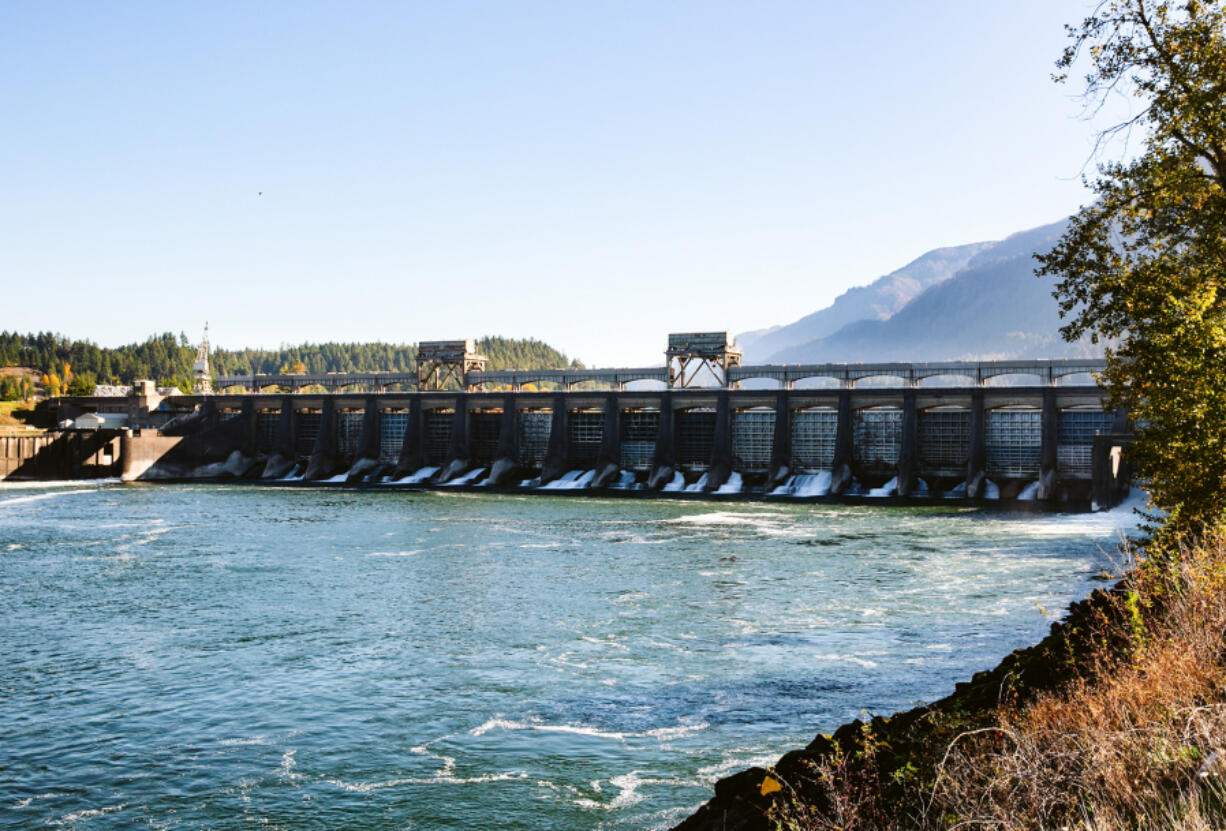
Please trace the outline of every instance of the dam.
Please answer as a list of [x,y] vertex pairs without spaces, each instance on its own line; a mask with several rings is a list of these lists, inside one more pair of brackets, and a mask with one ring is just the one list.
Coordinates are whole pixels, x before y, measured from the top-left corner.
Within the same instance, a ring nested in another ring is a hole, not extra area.
[[[1121,453],[1129,440],[1126,413],[1104,410],[1104,393],[1087,377],[1104,369],[1103,361],[1069,359],[1006,361],[743,366],[734,343],[724,332],[670,335],[666,366],[631,369],[489,370],[470,340],[421,344],[416,373],[221,376],[211,379],[216,393],[170,396],[152,410],[144,403],[145,420],[162,417],[161,431],[129,430],[122,440],[120,471],[126,480],[228,478],[564,490],[611,490],[722,495],[749,494],[789,497],[872,495],[908,498],[993,498],[1114,505],[1128,477]],[[77,411],[140,410],[138,402],[84,397],[59,402]]]

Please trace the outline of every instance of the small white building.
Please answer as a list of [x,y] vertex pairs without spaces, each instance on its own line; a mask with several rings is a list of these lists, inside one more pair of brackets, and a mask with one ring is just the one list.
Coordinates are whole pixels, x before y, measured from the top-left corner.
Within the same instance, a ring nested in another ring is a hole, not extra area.
[[73,420],[69,429],[86,430],[109,429],[119,429],[129,426],[129,416],[125,413],[86,413]]

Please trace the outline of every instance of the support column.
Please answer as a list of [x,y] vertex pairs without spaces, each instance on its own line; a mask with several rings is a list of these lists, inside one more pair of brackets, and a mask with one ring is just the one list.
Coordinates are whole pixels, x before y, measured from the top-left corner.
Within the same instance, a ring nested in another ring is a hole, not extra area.
[[911,496],[916,488],[919,470],[918,445],[918,415],[915,389],[906,389],[903,394],[902,430],[900,453],[897,470],[898,483],[897,488],[897,495],[903,497]]
[[336,450],[335,433],[335,399],[330,395],[323,398],[323,407],[314,449],[308,462],[304,478],[308,481],[316,481],[329,478],[335,473]]
[[393,473],[393,479],[401,479],[421,469],[425,465],[423,433],[423,415],[420,397],[414,397],[410,402],[410,408],[396,467]]
[[649,490],[658,490],[671,482],[676,472],[676,457],[674,443],[674,413],[671,393],[665,392],[660,396],[660,416],[655,449],[653,455],[652,467],[647,486]]
[[241,434],[240,439],[240,448],[244,456],[254,460],[258,453],[258,417],[255,407],[255,401],[253,396],[243,396],[239,418]]
[[618,395],[606,396],[603,418],[602,443],[597,459],[594,477],[590,486],[594,488],[604,487],[613,482],[620,472],[621,451],[621,412]]
[[461,393],[456,395],[456,402],[447,461],[432,480],[436,485],[447,482],[468,470],[470,466],[469,439],[469,415],[467,407],[467,393]]
[[569,440],[567,403],[564,395],[558,394],[554,396],[550,435],[547,452],[542,464],[542,470],[539,482],[543,485],[561,478],[569,469]]
[[292,474],[296,467],[295,450],[295,427],[293,399],[289,394],[281,397],[281,407],[276,430],[273,451],[264,468],[261,478],[268,479],[280,479]]
[[351,482],[360,481],[373,473],[380,467],[381,417],[377,396],[369,395],[365,399],[362,425],[355,457],[347,475],[347,481]]
[[838,413],[835,451],[831,471],[830,494],[840,494],[850,485],[853,478],[854,450],[854,425],[850,389],[840,389],[838,395]]
[[1051,388],[1043,389],[1041,424],[1041,442],[1039,487],[1036,495],[1037,499],[1043,501],[1055,499],[1056,495],[1058,454],[1057,454],[1059,414],[1055,390]]
[[728,392],[725,390],[718,393],[715,429],[713,439],[712,457],[708,467],[705,491],[710,492],[716,491],[727,482],[732,471],[732,446],[730,402]]
[[966,498],[976,500],[983,497],[987,481],[986,472],[986,413],[983,389],[977,389],[972,392],[972,402],[969,423],[969,439],[966,484]]
[[776,414],[769,471],[764,490],[768,493],[784,484],[791,474],[792,438],[792,414],[788,390],[782,390],[777,394]]
[[202,424],[201,431],[205,431],[214,429],[220,424],[220,418],[215,399],[211,396],[207,396],[204,401],[202,408]]
[[1099,435],[1094,437],[1092,449],[1092,472],[1091,511],[1109,510],[1119,503],[1121,497],[1127,493],[1131,471],[1124,454],[1127,442],[1116,435]]
[[512,478],[519,465],[519,423],[516,396],[508,395],[503,398],[503,404],[498,443],[489,478],[489,485],[500,486]]

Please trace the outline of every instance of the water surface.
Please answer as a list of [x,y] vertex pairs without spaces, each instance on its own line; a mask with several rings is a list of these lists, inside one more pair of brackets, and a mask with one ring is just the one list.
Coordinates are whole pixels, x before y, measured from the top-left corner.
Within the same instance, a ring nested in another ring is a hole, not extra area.
[[714,779],[766,762],[865,711],[884,714],[949,693],[952,684],[1044,634],[1052,616],[1092,586],[1121,515],[1007,515],[952,508],[750,504],[203,485],[0,487],[0,828],[634,829],[668,827],[710,796]]

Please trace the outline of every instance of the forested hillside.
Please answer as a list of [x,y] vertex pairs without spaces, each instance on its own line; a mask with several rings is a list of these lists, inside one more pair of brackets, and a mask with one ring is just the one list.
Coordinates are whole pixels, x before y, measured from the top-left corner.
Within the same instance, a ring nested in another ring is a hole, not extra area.
[[[76,383],[75,392],[98,383],[129,384],[140,378],[152,378],[163,384],[189,388],[196,350],[185,335],[166,333],[149,337],[143,342],[112,349],[50,333],[28,335],[0,331],[0,366],[25,366],[66,383],[68,373]],[[416,365],[416,345],[375,342],[306,344],[270,349],[213,350],[209,356],[214,375],[289,372],[411,371]],[[536,339],[518,339],[490,336],[478,340],[479,350],[490,358],[491,368],[556,368],[582,365],[553,347]]]

